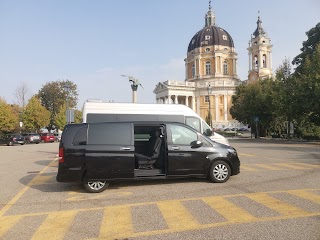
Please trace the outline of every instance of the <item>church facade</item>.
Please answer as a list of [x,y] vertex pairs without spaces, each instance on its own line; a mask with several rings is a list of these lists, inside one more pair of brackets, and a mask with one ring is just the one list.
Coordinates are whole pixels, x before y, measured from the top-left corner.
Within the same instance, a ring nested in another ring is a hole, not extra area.
[[[184,104],[190,107],[204,119],[208,120],[213,128],[230,127],[237,127],[239,123],[233,119],[230,113],[230,109],[232,105],[232,97],[235,93],[236,87],[242,84],[237,74],[237,62],[238,58],[232,37],[226,30],[216,25],[215,16],[214,12],[211,7],[211,0],[209,3],[209,9],[205,16],[205,24],[204,28],[197,32],[190,40],[185,60],[185,81],[178,81],[170,80],[163,82],[159,82],[154,90],[157,103],[162,104]],[[251,44],[259,41],[259,44],[249,46],[248,51],[252,56],[250,62],[249,79],[257,79],[250,77],[255,75],[257,78],[263,75],[273,73],[265,70],[271,66],[271,48],[269,45],[270,39],[267,38],[264,31],[261,26],[262,32],[258,30],[256,38],[251,38]],[[263,40],[269,44],[262,45],[264,52],[259,47]],[[257,66],[255,61],[261,61],[261,65]],[[262,66],[266,68],[260,70]]]

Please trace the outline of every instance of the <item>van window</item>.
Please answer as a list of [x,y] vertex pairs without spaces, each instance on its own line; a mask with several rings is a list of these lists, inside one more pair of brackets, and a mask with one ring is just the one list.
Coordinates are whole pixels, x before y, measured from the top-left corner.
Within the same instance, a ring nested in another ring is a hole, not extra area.
[[[173,144],[182,145],[186,145],[190,146],[190,143],[194,141],[197,141],[198,136],[197,133],[183,126],[179,125],[176,125],[170,124],[168,125],[170,130],[171,138]],[[170,140],[170,137],[169,138]]]
[[210,126],[206,123],[207,122],[202,121],[203,131],[202,132],[205,136],[209,130],[210,132],[211,130]]
[[87,129],[86,127],[84,128],[79,129],[75,136],[73,141],[73,145],[86,145],[87,139]]
[[187,125],[192,127],[198,131],[201,132],[200,121],[198,118],[194,117],[186,117],[186,123]]
[[88,137],[88,144],[97,144],[118,145],[131,145],[132,141],[132,125],[130,124],[108,123],[105,123],[101,124],[90,124],[89,126]]

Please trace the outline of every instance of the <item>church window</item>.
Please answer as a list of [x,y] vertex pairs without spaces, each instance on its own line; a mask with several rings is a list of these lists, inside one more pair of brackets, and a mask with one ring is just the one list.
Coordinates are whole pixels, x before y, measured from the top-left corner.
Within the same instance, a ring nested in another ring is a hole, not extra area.
[[209,96],[206,95],[205,97],[205,101],[206,103],[209,102]]
[[263,41],[261,42],[264,44],[267,42]]
[[207,29],[205,30],[209,32],[210,32],[210,28],[209,28]]
[[192,42],[193,45],[195,43],[195,39],[193,39]]
[[254,69],[258,69],[259,65],[258,64],[258,58],[256,54],[254,57]]
[[205,40],[209,40],[210,38],[210,36],[209,35],[205,35]]
[[266,55],[264,53],[263,58],[263,68],[266,68]]
[[228,62],[226,59],[223,64],[223,73],[224,75],[228,75]]
[[224,48],[224,51],[227,51],[228,49],[229,48]]
[[206,48],[206,52],[210,52],[210,48]]
[[254,41],[254,45],[257,45],[259,43],[255,42]]
[[226,35],[223,35],[223,40],[227,40],[228,39]]
[[195,65],[193,63],[192,68],[192,77],[195,77]]
[[206,70],[206,75],[210,75],[211,73],[211,62],[209,61],[206,62],[206,68],[205,66]]
[[220,104],[223,104],[223,96],[220,96],[219,99]]

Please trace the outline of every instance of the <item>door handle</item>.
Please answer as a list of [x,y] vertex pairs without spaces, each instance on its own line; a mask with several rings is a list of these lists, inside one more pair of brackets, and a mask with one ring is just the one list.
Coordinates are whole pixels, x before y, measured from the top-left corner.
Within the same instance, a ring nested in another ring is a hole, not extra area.
[[173,147],[170,149],[175,150],[179,150],[181,148],[177,147]]
[[132,149],[129,147],[122,147],[121,150],[126,150],[127,151]]

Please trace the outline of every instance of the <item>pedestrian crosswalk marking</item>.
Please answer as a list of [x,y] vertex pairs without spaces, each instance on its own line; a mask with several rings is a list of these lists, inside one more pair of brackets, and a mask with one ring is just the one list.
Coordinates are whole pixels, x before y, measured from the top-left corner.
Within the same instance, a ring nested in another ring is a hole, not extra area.
[[101,225],[99,238],[102,239],[116,239],[123,238],[126,236],[131,236],[134,232],[132,221],[131,210],[130,206],[111,206],[105,208],[104,215]]
[[239,207],[222,197],[218,196],[216,197],[208,197],[203,199],[204,202],[208,204],[211,208],[215,210],[221,215],[229,221],[232,222],[238,222],[249,221],[255,219],[255,217],[243,209]]
[[262,204],[267,207],[276,211],[284,215],[300,215],[309,213],[305,211],[292,205],[279,200],[270,196],[265,193],[257,193],[253,194],[249,194],[247,197],[257,202]]
[[289,190],[288,193],[304,199],[309,200],[318,204],[320,204],[320,195],[317,195],[307,191],[301,190]]
[[[277,193],[287,193],[300,198],[320,204],[320,195],[316,194],[320,189],[297,189],[299,190],[275,191],[256,193],[248,193],[229,195],[203,197],[173,200],[166,200],[155,202],[134,203],[130,204],[72,210],[51,212],[33,213],[11,216],[2,216],[0,219],[0,238],[5,238],[7,233],[25,217],[30,216],[46,216],[46,218],[35,232],[32,239],[63,239],[70,229],[78,213],[90,211],[103,211],[103,215],[99,226],[101,231],[94,236],[100,239],[124,239],[130,237],[153,236],[153,235],[186,231],[228,225],[238,223],[244,223],[270,221],[304,217],[320,216],[320,210],[310,212],[296,206],[288,203],[275,197]],[[133,210],[135,206],[143,207],[153,205],[158,207],[159,211],[155,214],[154,218],[162,218],[167,227],[156,228],[142,231],[135,229],[133,222],[136,216]],[[224,221],[214,219],[210,222],[203,224],[198,222],[190,210],[190,205],[183,204],[191,200],[198,200],[202,201],[210,207],[214,211],[222,216],[226,220]],[[245,197],[258,203],[278,213],[278,216],[260,217],[254,216],[252,212],[248,212],[243,208],[232,202],[229,198],[233,199],[237,197]]]
[[58,239],[56,240],[62,239],[71,225],[78,211],[74,210],[73,211],[57,212],[50,213],[33,236],[31,240],[52,239]]
[[272,170],[282,170],[285,168],[281,168],[273,166],[269,164],[253,164],[256,166],[267,169]]
[[247,171],[260,171],[258,169],[246,166],[241,165],[240,170],[241,168],[241,172],[242,170]]
[[197,221],[190,213],[182,204],[180,201],[166,201],[162,202],[156,203],[161,212],[169,228],[174,229],[178,229],[185,228],[185,226],[195,228],[200,225]]
[[283,166],[289,168],[300,170],[303,170],[311,168],[311,166],[307,168],[308,167],[303,167],[295,165],[292,163],[275,163],[275,165]]
[[8,230],[20,221],[23,217],[24,216],[7,216],[3,217],[0,217],[0,240],[5,235]]

